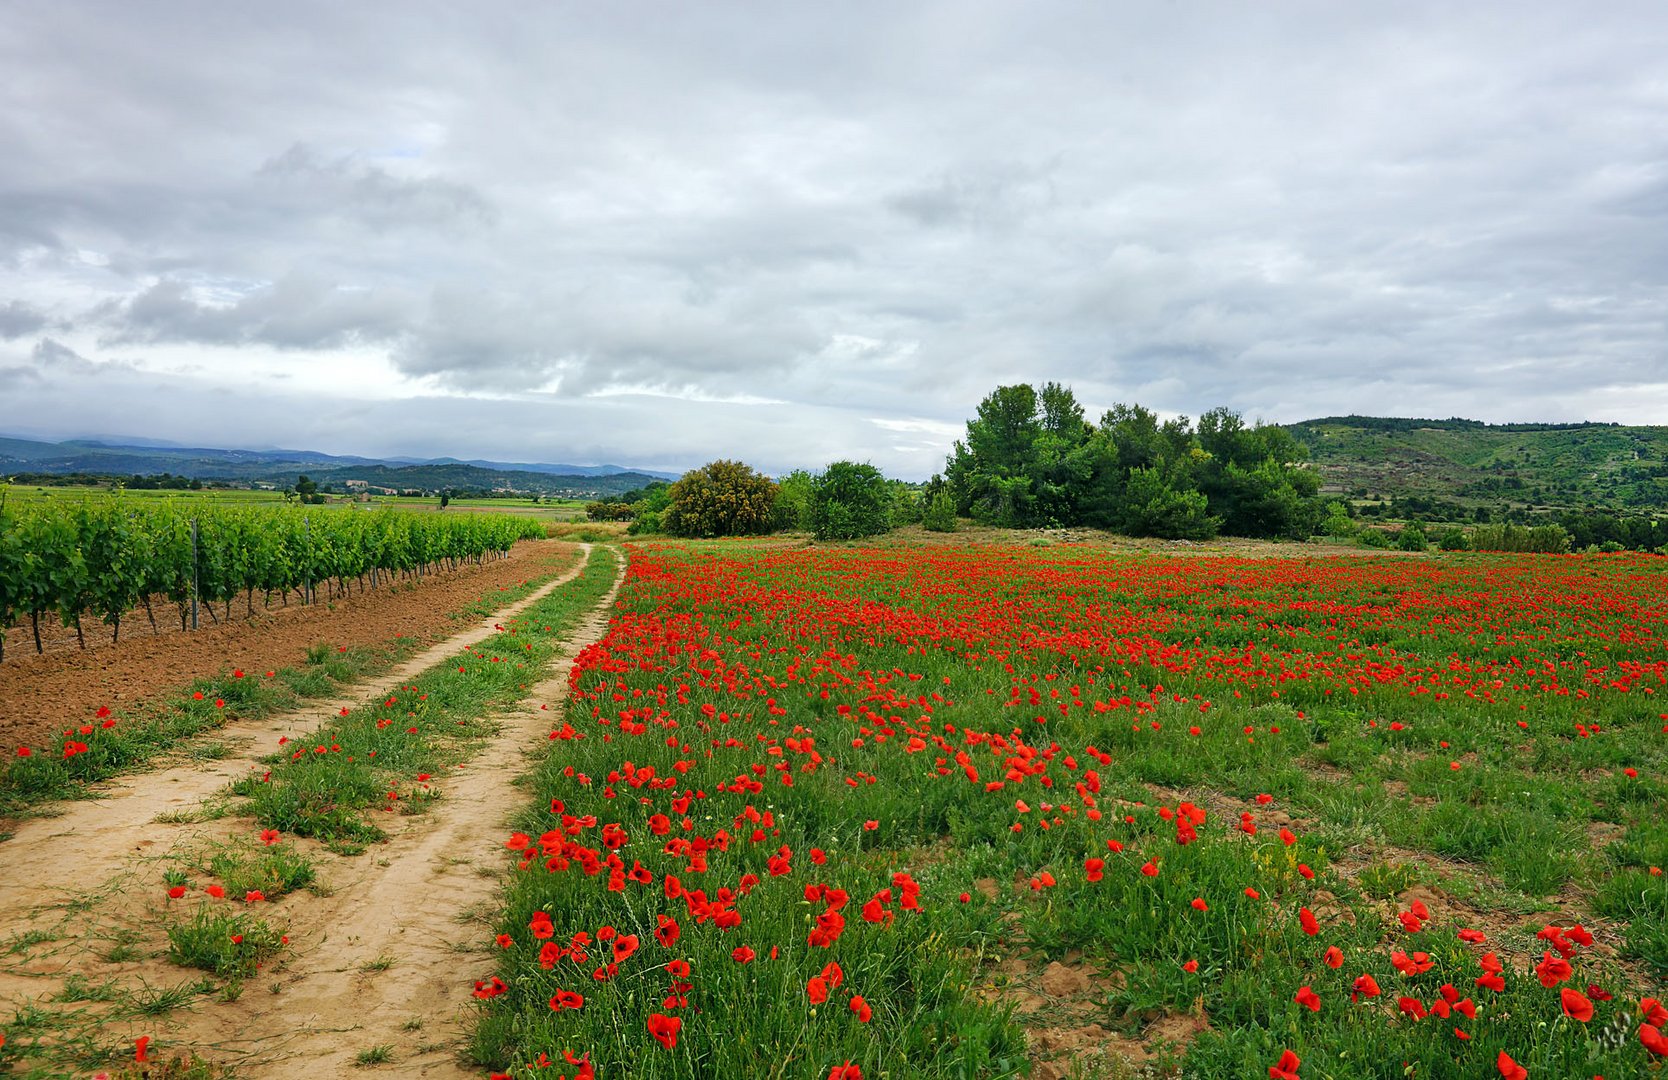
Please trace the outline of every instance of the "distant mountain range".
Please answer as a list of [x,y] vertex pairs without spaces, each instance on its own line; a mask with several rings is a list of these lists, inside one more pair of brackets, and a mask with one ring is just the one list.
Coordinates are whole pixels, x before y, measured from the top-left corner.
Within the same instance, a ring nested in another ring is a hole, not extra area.
[[1284,426],[1308,449],[1311,466],[1321,475],[1324,493],[1366,498],[1438,499],[1464,506],[1512,506],[1568,510],[1608,509],[1636,513],[1668,512],[1668,426],[1627,426],[1603,423],[1537,424],[1491,424],[1455,418],[1445,420],[1346,416],[1321,418]]
[[677,479],[677,474],[612,465],[585,466],[562,463],[506,463],[486,460],[375,458],[286,449],[256,450],[185,447],[159,444],[154,440],[79,439],[53,443],[0,435],[0,476],[21,473],[69,474],[78,473],[112,476],[167,473],[209,481],[292,483],[302,471],[321,484],[363,479],[373,485],[403,488],[507,488],[544,494],[615,495],[660,480]]

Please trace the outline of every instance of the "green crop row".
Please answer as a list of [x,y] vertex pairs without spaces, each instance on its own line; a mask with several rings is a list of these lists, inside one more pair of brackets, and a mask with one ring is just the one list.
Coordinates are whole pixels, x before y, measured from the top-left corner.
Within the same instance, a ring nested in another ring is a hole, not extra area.
[[294,508],[240,507],[113,499],[96,503],[7,506],[0,492],[0,632],[27,617],[40,650],[40,616],[52,611],[80,634],[82,617],[96,614],[118,637],[123,616],[142,607],[154,628],[153,597],[164,597],[177,606],[183,630],[192,599],[221,606],[228,617],[233,599],[241,595],[252,613],[255,593],[285,598],[294,590],[305,603],[324,585],[326,597],[347,591],[352,581],[377,587],[387,575],[419,576],[432,570],[505,554],[516,540],[543,536],[541,522],[509,515],[409,515],[391,511],[344,513]]

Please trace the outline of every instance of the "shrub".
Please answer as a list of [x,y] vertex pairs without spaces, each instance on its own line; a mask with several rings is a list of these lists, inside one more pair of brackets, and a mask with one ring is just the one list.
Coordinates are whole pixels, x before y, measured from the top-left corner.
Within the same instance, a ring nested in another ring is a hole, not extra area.
[[1357,537],[1357,543],[1362,546],[1379,549],[1389,549],[1395,545],[1389,533],[1381,529],[1373,528],[1363,528]]
[[957,531],[958,525],[953,497],[946,491],[941,491],[929,502],[922,519],[923,528],[929,531],[949,533]]
[[1456,527],[1451,527],[1442,533],[1438,540],[1438,547],[1445,551],[1456,551],[1467,550],[1470,545],[1467,537],[1464,531]]
[[685,474],[670,489],[668,506],[662,518],[662,527],[671,535],[683,537],[709,537],[762,534],[770,531],[776,485],[741,461],[719,460]]
[[892,495],[886,480],[879,470],[868,464],[839,461],[831,464],[813,479],[807,510],[817,539],[854,539],[886,533],[891,527]]
[[1422,528],[1416,523],[1410,523],[1397,534],[1396,545],[1401,551],[1416,552],[1424,552],[1428,550],[1429,545]]
[[585,509],[588,519],[594,521],[631,521],[634,517],[637,509],[631,504],[617,500],[593,501],[585,505]]

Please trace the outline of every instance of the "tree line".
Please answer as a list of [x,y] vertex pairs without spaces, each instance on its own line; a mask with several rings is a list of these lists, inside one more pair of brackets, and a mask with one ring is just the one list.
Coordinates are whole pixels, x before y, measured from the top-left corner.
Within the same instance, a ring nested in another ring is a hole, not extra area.
[[631,521],[631,532],[704,537],[800,530],[824,539],[856,539],[916,523],[935,531],[954,531],[958,517],[997,527],[1027,528],[1089,526],[1139,536],[1199,540],[1222,534],[1303,539],[1316,533],[1327,516],[1315,476],[1303,468],[1304,448],[1281,427],[1247,422],[1231,408],[1212,409],[1194,425],[1185,417],[1162,418],[1140,405],[1117,405],[1092,424],[1070,389],[1052,381],[1038,389],[1026,384],[999,387],[983,400],[949,455],[943,472],[921,486],[887,478],[871,464],[840,460],[815,473],[800,469],[774,482],[740,461],[720,460],[689,472],[672,485],[658,484],[587,506],[591,519]]

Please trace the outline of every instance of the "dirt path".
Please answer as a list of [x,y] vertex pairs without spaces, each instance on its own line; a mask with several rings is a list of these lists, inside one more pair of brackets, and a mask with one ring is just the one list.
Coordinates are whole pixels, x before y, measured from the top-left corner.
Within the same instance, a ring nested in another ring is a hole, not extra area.
[[[259,672],[300,663],[309,646],[324,640],[332,645],[378,645],[398,634],[423,641],[453,635],[461,625],[449,615],[497,592],[547,573],[552,559],[573,549],[561,541],[524,541],[514,546],[506,558],[427,575],[419,582],[405,582],[321,604],[272,609],[244,619],[242,603],[234,604],[232,621],[218,626],[207,622],[196,632],[179,633],[168,612],[159,614],[159,625],[173,631],[157,635],[134,628],[113,645],[106,634],[89,631],[89,649],[64,648],[36,656],[31,643],[9,640],[0,670],[0,750],[48,739],[69,725],[89,722],[98,706],[110,706],[120,713],[126,704],[151,698],[233,667]],[[11,635],[28,634],[25,626],[12,629]]]
[[[491,910],[505,818],[520,798],[511,782],[526,752],[541,744],[554,710],[565,695],[567,667],[582,645],[604,632],[613,592],[567,634],[552,677],[532,687],[525,708],[502,718],[499,733],[448,780],[447,797],[422,816],[394,818],[399,831],[358,858],[336,859],[318,850],[328,894],[294,893],[264,915],[289,926],[290,948],[237,999],[150,1018],[103,1020],[105,1042],[118,1031],[151,1035],[164,1050],[193,1050],[205,1060],[233,1066],[239,1078],[347,1075],[357,1052],[390,1045],[402,1075],[471,1076],[456,1060],[473,978],[490,965],[461,956],[488,941],[484,927],[462,925],[473,909]],[[126,778],[95,802],[71,804],[63,817],[24,822],[13,839],[0,846],[0,961],[9,942],[31,941],[21,960],[0,963],[0,1000],[11,1005],[57,992],[71,974],[169,986],[194,978],[151,954],[111,964],[110,941],[155,943],[163,859],[249,829],[247,821],[213,820],[190,826],[157,820],[198,808],[274,749],[280,736],[303,734],[344,707],[387,692],[474,642],[579,572],[584,560],[566,575],[338,701],[323,702],[259,724],[227,726],[215,739],[236,744],[231,756]]]

